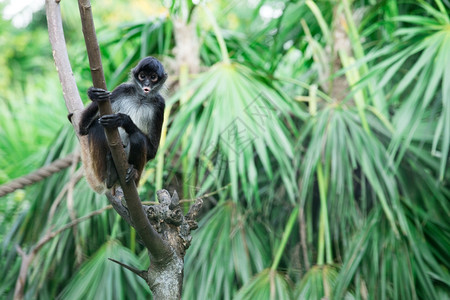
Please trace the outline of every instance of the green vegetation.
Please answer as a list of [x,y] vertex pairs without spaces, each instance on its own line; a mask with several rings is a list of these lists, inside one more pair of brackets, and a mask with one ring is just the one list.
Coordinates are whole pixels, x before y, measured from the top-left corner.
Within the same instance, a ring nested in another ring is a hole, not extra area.
[[[140,191],[143,201],[153,201],[156,187],[176,190],[184,200],[206,195],[205,210],[185,259],[183,299],[448,299],[450,295],[450,72],[450,3],[444,0],[412,1],[385,0],[337,1],[221,1],[196,5],[189,1],[163,1],[168,7],[146,1],[105,1],[92,2],[108,87],[112,88],[127,79],[129,69],[143,56],[152,55],[161,59],[169,72],[167,131],[156,160],[147,165]],[[0,20],[0,75],[0,183],[5,183],[78,149],[73,128],[68,124],[60,85],[54,67],[43,12],[37,12],[27,28],[14,28],[8,20]],[[49,240],[38,252],[27,273],[26,299],[55,299],[140,299],[150,294],[143,280],[107,260],[108,256],[136,267],[150,264],[134,233],[113,210],[107,209]],[[107,199],[90,191],[84,179],[71,185],[79,173],[80,164],[34,185],[0,199],[0,298],[12,298],[21,262],[16,246],[27,252],[48,233],[106,206]],[[80,31],[76,2],[61,2],[69,55],[83,100],[91,83],[84,43]],[[191,55],[188,61],[179,60],[183,53]],[[179,43],[187,35],[189,43]]]

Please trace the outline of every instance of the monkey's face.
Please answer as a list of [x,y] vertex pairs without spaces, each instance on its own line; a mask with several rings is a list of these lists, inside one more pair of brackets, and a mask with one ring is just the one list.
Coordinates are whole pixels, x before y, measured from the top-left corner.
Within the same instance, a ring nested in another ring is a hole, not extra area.
[[138,65],[133,69],[132,73],[135,81],[140,88],[142,93],[147,96],[157,93],[163,85],[167,78],[167,74],[166,74],[162,65],[158,60],[152,57],[147,57],[140,61]]

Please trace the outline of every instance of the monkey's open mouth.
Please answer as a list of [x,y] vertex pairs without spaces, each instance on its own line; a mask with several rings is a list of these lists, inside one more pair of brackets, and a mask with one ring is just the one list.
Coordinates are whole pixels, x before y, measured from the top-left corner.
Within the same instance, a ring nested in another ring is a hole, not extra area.
[[144,87],[143,90],[145,94],[146,92],[146,94],[150,92],[152,90],[148,87]]

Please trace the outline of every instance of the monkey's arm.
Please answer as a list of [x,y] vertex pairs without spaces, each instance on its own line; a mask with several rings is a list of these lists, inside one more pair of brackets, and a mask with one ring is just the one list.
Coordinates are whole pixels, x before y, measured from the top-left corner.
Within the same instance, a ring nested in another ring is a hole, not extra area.
[[121,127],[125,130],[128,135],[139,133],[143,135],[144,135],[140,129],[136,126],[128,114],[118,113],[117,114],[105,115],[99,118],[99,121],[102,126],[109,128],[116,128]]
[[164,119],[164,112],[165,106],[164,99],[158,94],[158,100],[157,104],[155,108],[154,121],[149,131],[148,143],[147,152],[147,161],[155,158],[160,142],[162,127]]
[[132,120],[130,116],[126,114],[120,113],[116,113],[118,114],[105,115],[99,118],[99,121],[101,125],[107,128],[115,128],[122,127],[128,135],[130,139],[133,144],[140,144],[139,148],[144,149],[145,154],[145,148],[149,148],[150,144],[150,140],[137,126]]
[[98,88],[90,87],[88,90],[88,96],[92,102],[83,110],[80,122],[80,126],[79,133],[82,135],[87,135],[90,127],[95,120],[99,110],[97,102],[102,101],[106,101],[110,95],[110,92]]
[[133,179],[138,186],[139,179],[143,169],[147,161],[146,156],[149,143],[148,137],[137,127],[128,115],[121,113],[102,116],[99,120],[101,125],[107,128],[113,128],[122,127],[128,135],[129,141],[129,147],[128,162],[131,166],[127,169],[127,173],[125,178],[127,182]]

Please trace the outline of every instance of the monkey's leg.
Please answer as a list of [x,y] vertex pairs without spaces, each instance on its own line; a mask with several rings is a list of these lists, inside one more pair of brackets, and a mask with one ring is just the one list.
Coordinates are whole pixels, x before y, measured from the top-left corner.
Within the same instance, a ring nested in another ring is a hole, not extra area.
[[118,176],[116,168],[110,151],[108,151],[108,153],[106,157],[106,173],[107,171],[106,178],[106,184],[108,189],[112,188],[114,185],[114,184],[118,182]]
[[102,116],[99,120],[100,124],[105,127],[112,128],[122,127],[126,132],[129,136],[130,149],[128,157],[129,168],[127,169],[126,180],[128,183],[131,180],[135,180],[136,186],[138,185],[141,174],[147,160],[147,148],[146,137],[138,127],[136,126],[128,115],[120,113],[116,114]]
[[139,131],[129,135],[130,145],[130,150],[129,154],[128,161],[132,170],[127,170],[127,180],[131,180],[134,179],[137,187],[143,170],[147,161],[146,155],[147,149],[146,137],[143,133]]

